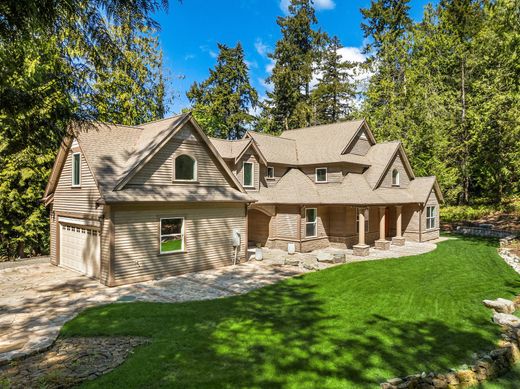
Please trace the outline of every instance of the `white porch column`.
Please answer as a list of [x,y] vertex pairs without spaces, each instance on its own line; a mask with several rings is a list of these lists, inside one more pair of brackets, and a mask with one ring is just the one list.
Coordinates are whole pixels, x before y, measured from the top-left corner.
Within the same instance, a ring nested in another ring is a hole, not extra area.
[[366,243],[365,236],[365,212],[366,208],[357,208],[358,216],[358,232],[359,230],[358,239],[358,244],[353,246],[353,255],[364,256],[369,256],[369,247]]
[[405,239],[402,235],[402,207],[403,206],[400,205],[396,206],[396,235],[392,240],[392,244],[401,246],[405,244]]
[[385,239],[386,219],[386,206],[380,206],[379,209],[379,215],[380,219],[379,228],[380,228],[379,239],[375,241],[375,248],[382,250],[388,250],[390,247],[390,242]]

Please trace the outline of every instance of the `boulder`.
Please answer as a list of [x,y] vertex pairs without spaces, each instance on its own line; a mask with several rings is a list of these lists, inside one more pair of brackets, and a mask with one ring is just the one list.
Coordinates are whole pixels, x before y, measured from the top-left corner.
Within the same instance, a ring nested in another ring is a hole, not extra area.
[[495,312],[493,316],[493,322],[499,325],[503,326],[516,327],[520,327],[520,318],[511,314],[503,313],[499,313]]
[[329,263],[333,263],[333,256],[331,253],[325,252],[318,252],[316,258],[318,262]]
[[333,263],[345,263],[346,261],[346,255],[343,253],[336,253],[334,254],[333,255]]
[[298,266],[300,263],[300,259],[299,261],[298,257],[291,256],[287,256],[286,258],[285,256],[285,265],[292,266]]
[[304,268],[310,270],[320,270],[316,258],[310,258],[305,258],[301,263],[303,267]]
[[514,302],[506,299],[500,298],[499,298],[495,300],[483,300],[483,304],[487,307],[490,308],[499,313],[503,313],[510,314],[516,311],[515,303]]

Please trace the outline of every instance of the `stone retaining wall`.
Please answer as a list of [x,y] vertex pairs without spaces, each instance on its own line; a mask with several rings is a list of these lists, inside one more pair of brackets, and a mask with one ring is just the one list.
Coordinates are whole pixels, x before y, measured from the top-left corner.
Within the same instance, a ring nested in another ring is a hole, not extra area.
[[485,226],[457,226],[452,232],[464,235],[497,238],[505,238],[511,236],[517,236],[519,231],[498,230],[491,227]]
[[494,315],[494,321],[498,324],[502,326],[504,332],[503,337],[499,344],[499,348],[492,351],[479,357],[475,363],[464,369],[442,373],[432,372],[412,375],[404,377],[394,378],[380,384],[381,389],[399,389],[403,388],[412,389],[439,389],[443,388],[454,389],[469,388],[475,386],[484,381],[501,376],[509,371],[514,364],[520,362],[520,327],[518,324],[519,318],[505,313],[507,306],[502,303],[507,302],[511,304],[515,307],[514,303],[507,300],[499,299],[494,301],[489,301],[485,300],[484,303],[489,307],[489,303],[495,304],[498,302]]

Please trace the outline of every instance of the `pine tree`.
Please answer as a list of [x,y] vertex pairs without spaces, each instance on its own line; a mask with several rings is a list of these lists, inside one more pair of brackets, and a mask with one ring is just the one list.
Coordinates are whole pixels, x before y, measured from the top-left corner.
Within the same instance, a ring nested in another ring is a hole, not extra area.
[[356,88],[353,79],[353,74],[354,64],[343,60],[338,50],[342,48],[339,38],[333,37],[326,48],[319,68],[321,75],[318,79],[318,83],[312,93],[312,98],[315,111],[316,122],[320,124],[333,123],[343,119],[349,118],[353,110],[353,105],[356,94]]
[[270,57],[274,62],[273,74],[266,80],[273,85],[273,91],[268,93],[269,103],[272,108],[269,113],[275,126],[272,130],[277,131],[307,126],[311,124],[313,115],[310,85],[315,67],[319,63],[320,49],[324,40],[324,34],[312,28],[317,22],[314,8],[311,0],[291,0],[288,10],[288,16],[278,18],[277,23],[281,28],[282,38],[276,43],[276,47]]
[[114,56],[112,52],[97,65],[92,87],[94,91],[92,100],[86,104],[92,104],[95,118],[100,121],[130,125],[134,125],[162,118],[165,111],[165,91],[162,67],[162,53],[155,30],[144,27],[134,30],[128,22],[121,25],[112,25],[109,31],[111,38],[111,42],[116,43],[120,50]]
[[206,133],[212,136],[229,139],[241,138],[247,129],[251,127],[255,119],[249,111],[258,105],[258,96],[256,91],[251,85],[249,80],[248,67],[246,63],[242,44],[238,43],[233,49],[223,44],[218,44],[219,52],[215,69],[210,69],[210,77],[201,83],[194,83],[186,94],[192,104],[193,114]]
[[409,0],[372,0],[370,8],[360,10],[366,21],[361,25],[368,42],[363,51],[368,54],[367,66],[373,74],[369,82],[364,103],[364,112],[379,139],[383,140],[396,139],[401,139],[404,122],[401,112],[404,105],[406,92],[404,75],[407,66],[409,45],[408,33],[412,23],[409,14]]

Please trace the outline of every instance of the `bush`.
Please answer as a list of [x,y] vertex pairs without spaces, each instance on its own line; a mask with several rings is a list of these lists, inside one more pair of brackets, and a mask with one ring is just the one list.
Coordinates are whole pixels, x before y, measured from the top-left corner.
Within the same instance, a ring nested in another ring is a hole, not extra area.
[[442,221],[448,223],[468,221],[474,221],[497,212],[520,215],[520,198],[513,198],[501,204],[481,204],[477,203],[472,205],[444,206],[440,208],[440,216]]

